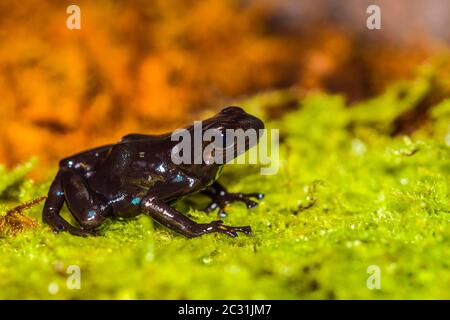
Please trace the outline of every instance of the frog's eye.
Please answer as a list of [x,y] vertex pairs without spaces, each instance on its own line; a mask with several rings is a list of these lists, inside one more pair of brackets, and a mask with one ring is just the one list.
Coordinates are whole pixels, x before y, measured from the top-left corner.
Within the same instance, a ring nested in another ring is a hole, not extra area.
[[[235,140],[235,136],[233,132],[234,131],[224,130],[214,129],[214,145],[216,149],[226,149],[230,148],[234,146]],[[210,141],[209,138],[209,134],[206,140]]]
[[229,132],[225,132],[227,133],[222,134],[222,140],[223,138],[222,144],[223,142],[223,147],[224,149],[232,147],[235,141],[235,137],[234,133]]

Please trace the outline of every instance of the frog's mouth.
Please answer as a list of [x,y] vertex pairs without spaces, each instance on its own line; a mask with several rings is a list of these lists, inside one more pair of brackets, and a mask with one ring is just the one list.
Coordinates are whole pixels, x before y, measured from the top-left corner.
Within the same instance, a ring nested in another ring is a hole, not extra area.
[[235,158],[236,156],[235,144],[232,144],[232,145],[225,147],[217,147],[213,150],[212,155],[214,157],[216,157],[216,152],[220,153],[222,156],[224,160],[224,162],[229,159],[230,160]]

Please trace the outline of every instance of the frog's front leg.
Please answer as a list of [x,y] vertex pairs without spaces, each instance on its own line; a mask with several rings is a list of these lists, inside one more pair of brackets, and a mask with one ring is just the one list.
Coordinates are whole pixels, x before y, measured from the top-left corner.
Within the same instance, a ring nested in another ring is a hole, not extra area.
[[141,205],[142,210],[156,221],[165,226],[189,238],[197,237],[205,234],[217,232],[226,234],[232,237],[236,237],[238,232],[242,232],[248,235],[251,235],[251,226],[243,226],[237,227],[224,225],[223,221],[219,220],[208,223],[200,224],[190,219],[164,202],[152,196],[147,196],[142,200]]
[[211,203],[203,210],[206,212],[210,212],[218,208],[219,210],[218,214],[221,218],[226,216],[225,208],[228,204],[236,201],[245,203],[249,209],[257,206],[257,202],[250,199],[253,198],[260,200],[264,198],[264,193],[228,193],[226,189],[216,181],[207,189],[201,192],[208,196],[212,199]]

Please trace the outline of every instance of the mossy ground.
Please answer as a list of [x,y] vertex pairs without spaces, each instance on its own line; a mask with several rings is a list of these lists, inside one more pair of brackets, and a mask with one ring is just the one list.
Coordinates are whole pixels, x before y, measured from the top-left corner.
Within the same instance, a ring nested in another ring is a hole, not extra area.
[[[258,166],[229,165],[220,180],[232,191],[250,192],[261,191],[267,195],[259,206],[249,211],[241,204],[232,204],[228,209],[227,225],[252,225],[254,235],[235,238],[214,234],[192,239],[186,239],[156,224],[144,216],[134,220],[109,222],[100,237],[80,238],[64,233],[55,235],[41,221],[42,204],[27,211],[27,215],[38,219],[39,226],[14,235],[3,234],[0,240],[0,298],[51,298],[74,299],[98,298],[129,299],[315,299],[450,298],[450,178],[450,100],[444,100],[432,110],[430,123],[424,125],[410,137],[389,135],[389,125],[398,114],[409,107],[427,91],[426,80],[420,79],[390,88],[385,94],[352,108],[346,107],[344,97],[314,92],[298,98],[298,108],[276,120],[266,121],[269,127],[281,129],[280,168],[276,175],[260,175]],[[9,173],[0,168],[1,213],[18,203],[46,194],[50,183],[36,184],[22,177],[33,167],[27,164]],[[241,103],[247,109],[265,118],[263,105],[282,103],[286,95],[283,91],[256,96]],[[177,207],[198,221],[205,222],[217,218],[195,210],[206,204],[207,199],[196,197],[191,201],[180,202]],[[68,265],[78,265],[81,271],[81,289],[67,289]],[[380,267],[380,290],[371,290],[367,288],[368,267],[373,265]]]

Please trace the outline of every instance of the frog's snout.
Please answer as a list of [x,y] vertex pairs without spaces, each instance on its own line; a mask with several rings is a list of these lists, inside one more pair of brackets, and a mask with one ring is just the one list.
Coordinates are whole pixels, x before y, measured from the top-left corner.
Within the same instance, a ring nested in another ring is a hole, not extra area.
[[246,114],[246,113],[241,107],[235,106],[229,106],[224,108],[219,112],[222,114],[237,114]]
[[220,116],[225,117],[226,121],[229,125],[228,127],[238,129],[243,129],[244,131],[248,129],[252,129],[256,130],[260,133],[260,130],[264,129],[264,123],[258,118],[246,112],[241,108],[237,106],[230,106],[221,110],[219,114]]

